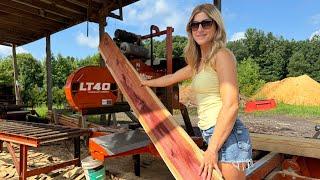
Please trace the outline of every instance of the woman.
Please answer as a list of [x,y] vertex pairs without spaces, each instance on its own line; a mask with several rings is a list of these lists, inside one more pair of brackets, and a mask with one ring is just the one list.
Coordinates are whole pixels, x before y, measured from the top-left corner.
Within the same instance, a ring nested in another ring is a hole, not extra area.
[[186,28],[188,35],[188,43],[185,49],[185,55],[187,66],[174,73],[152,80],[142,81],[141,84],[152,87],[164,87],[187,79],[192,78],[192,88],[196,94],[198,105],[198,114],[199,120],[198,125],[202,133],[204,140],[208,144],[208,148],[204,153],[204,159],[201,165],[199,175],[205,179],[211,179],[213,168],[226,179],[245,179],[244,169],[251,164],[252,148],[248,130],[237,117],[239,105],[238,99],[239,99],[236,71],[236,61],[234,56],[231,51],[226,48],[226,35],[223,22],[219,11],[213,4],[203,4],[196,7],[193,11]]

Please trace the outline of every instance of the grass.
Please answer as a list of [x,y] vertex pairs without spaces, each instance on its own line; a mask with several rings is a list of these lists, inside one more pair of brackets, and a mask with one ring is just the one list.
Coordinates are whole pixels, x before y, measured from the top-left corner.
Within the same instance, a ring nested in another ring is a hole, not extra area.
[[41,105],[43,106],[39,106],[35,108],[36,112],[38,113],[41,118],[45,118],[47,114],[47,112],[48,110],[46,105]]
[[[309,118],[320,118],[320,106],[310,106],[294,105],[290,105],[282,103],[278,103],[276,108],[271,110],[265,111],[260,111],[252,112],[253,115],[258,116],[268,116],[272,115],[273,116],[280,115],[284,115],[296,117]],[[240,113],[244,113],[242,109]]]
[[[263,111],[256,111],[249,114],[251,114],[255,116],[272,116],[283,115],[295,117],[308,118],[319,118],[319,122],[320,120],[320,106],[308,106],[294,105],[290,105],[282,103],[278,103],[276,108],[271,110]],[[40,116],[41,117],[46,117],[47,112],[47,108],[46,104],[41,106],[35,108],[35,109]],[[197,111],[195,107],[191,108],[188,108],[188,112],[190,116],[192,116],[197,115]],[[100,116],[98,115],[95,115],[88,117],[91,121],[95,122],[99,122],[100,120]],[[240,114],[244,114],[243,107],[240,107],[240,111],[239,112]],[[180,114],[180,110],[174,110],[174,114]]]
[[[45,118],[47,114],[48,110],[47,106],[43,104],[44,105],[38,106],[34,108],[41,118]],[[60,106],[54,105],[53,108],[63,108],[63,106]]]

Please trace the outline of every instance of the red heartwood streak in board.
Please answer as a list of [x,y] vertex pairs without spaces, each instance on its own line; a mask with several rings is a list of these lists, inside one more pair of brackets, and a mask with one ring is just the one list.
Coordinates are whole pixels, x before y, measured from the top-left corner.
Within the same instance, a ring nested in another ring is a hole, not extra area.
[[[140,80],[138,75],[125,57],[109,36],[107,34],[103,36],[102,42],[99,46],[101,54],[105,60],[106,64],[115,80],[132,108],[139,115],[139,120],[149,136],[172,173],[177,179],[196,180],[201,178],[198,174],[200,166],[200,162],[203,157],[201,151],[181,127],[177,125],[172,116],[165,108],[152,92],[146,87],[140,87]],[[214,176],[218,179],[222,179],[216,174]]]
[[[130,90],[133,86],[131,86],[130,82],[126,80],[126,77],[122,73],[122,84],[131,99],[132,99],[141,115],[143,115],[146,122],[152,130],[152,133],[160,143],[166,153],[178,169],[183,170],[185,169],[185,165],[188,165],[190,170],[193,170],[193,172],[198,172],[199,168],[199,164],[193,163],[198,161],[197,160],[194,153],[193,153],[189,144],[184,144],[184,142],[180,135],[175,136],[173,135],[179,133],[173,128],[169,129],[165,126],[165,122],[169,120],[165,117],[159,117],[150,107],[146,106],[146,102],[139,98],[139,97],[135,92]],[[196,179],[200,177],[194,173],[189,172],[182,175],[184,179]],[[166,141],[162,141],[163,138],[166,138]],[[160,109],[159,107],[155,107],[155,109]],[[183,161],[184,165],[180,162]],[[196,177],[193,176],[196,175]]]

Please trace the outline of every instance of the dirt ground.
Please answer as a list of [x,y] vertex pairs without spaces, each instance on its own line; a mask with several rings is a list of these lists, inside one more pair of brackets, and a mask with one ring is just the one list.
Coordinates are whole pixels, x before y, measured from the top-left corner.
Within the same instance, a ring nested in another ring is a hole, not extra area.
[[[293,117],[281,116],[274,117],[272,116],[257,117],[250,115],[239,116],[249,129],[252,132],[299,137],[312,137],[315,133],[314,127],[317,121],[320,125],[320,118],[308,119],[302,119]],[[124,179],[129,180],[134,179],[143,180],[147,179],[166,180],[174,179],[170,172],[162,160],[147,154],[141,155],[141,176],[139,177],[135,176],[134,174],[132,157],[127,157],[108,159],[105,162],[108,179]],[[28,158],[28,167],[32,168],[59,162],[71,159],[73,155],[73,145],[71,141],[61,141],[63,142],[58,142],[37,148],[30,148]],[[80,167],[70,167],[54,171],[46,175],[42,174],[38,176],[34,176],[28,179],[36,180],[49,179],[58,179],[56,180],[66,179],[85,180],[83,169]],[[0,179],[19,179],[15,169],[10,155],[4,145],[3,152],[0,153]],[[82,141],[81,150],[81,158],[84,158],[88,156],[88,150]],[[174,117],[179,123],[183,125],[183,120],[181,115],[175,115]],[[196,126],[197,118],[194,116],[190,116],[193,126]],[[121,115],[117,115],[117,120],[125,117]],[[16,146],[16,155],[19,156],[18,151],[18,146]]]

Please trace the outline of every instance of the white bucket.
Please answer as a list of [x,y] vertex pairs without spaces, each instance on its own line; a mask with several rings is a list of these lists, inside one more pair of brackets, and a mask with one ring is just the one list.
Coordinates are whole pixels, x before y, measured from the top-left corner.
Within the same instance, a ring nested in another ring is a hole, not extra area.
[[81,161],[82,167],[84,171],[85,176],[87,180],[104,180],[106,179],[105,172],[104,162],[102,161],[92,159],[91,155],[90,157],[89,155],[88,157],[84,159]]

